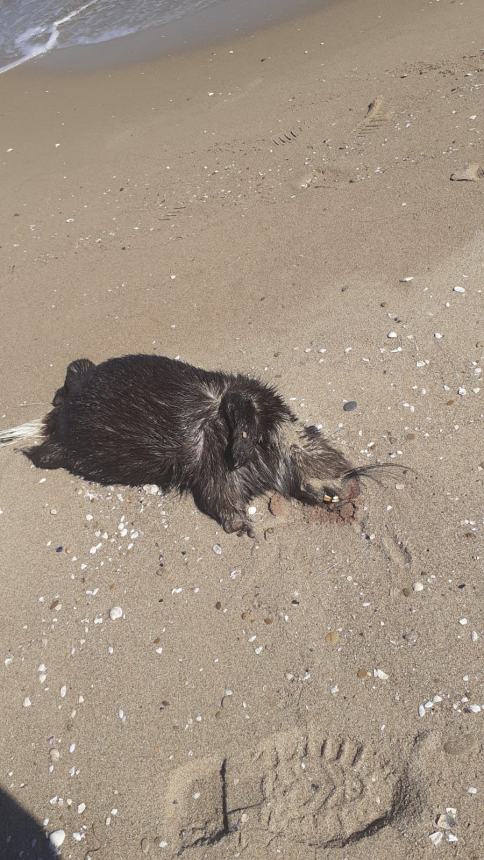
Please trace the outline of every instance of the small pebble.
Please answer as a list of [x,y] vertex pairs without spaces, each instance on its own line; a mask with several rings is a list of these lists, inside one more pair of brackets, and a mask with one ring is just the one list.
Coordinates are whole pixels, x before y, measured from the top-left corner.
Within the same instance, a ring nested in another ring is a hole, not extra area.
[[86,808],[86,804],[85,803],[81,803],[77,806],[77,810],[78,814],[83,814]]
[[461,396],[465,396],[467,392],[466,391],[465,387],[462,387],[462,386],[458,388],[458,395]]
[[439,332],[434,332],[434,338],[438,340],[442,339],[444,335]]
[[218,544],[214,544],[213,547],[213,552],[218,555],[221,555],[222,553],[222,549],[220,545]]
[[416,592],[420,592],[424,590],[424,584],[418,581],[413,584],[413,590]]
[[379,678],[381,680],[388,680],[389,676],[389,675],[384,672],[383,670],[376,668],[373,673],[375,678]]
[[49,839],[54,848],[58,849],[63,845],[65,838],[65,832],[62,828],[54,831],[50,834]]
[[23,707],[26,708],[30,707],[32,703],[31,704],[31,700],[29,697],[25,697],[23,703]]
[[465,288],[461,286],[457,286],[453,288],[454,293],[455,292],[460,293],[462,294],[465,293]]
[[145,493],[153,495],[157,495],[159,490],[158,486],[153,484],[154,485],[143,485],[143,489]]
[[110,619],[114,621],[119,619],[122,618],[123,614],[123,609],[118,606],[114,606],[110,611]]
[[389,332],[388,331],[387,338],[392,339],[394,339],[398,337],[397,332],[396,332],[393,330]]
[[414,280],[414,277],[412,276],[406,276],[399,279],[400,284],[401,283],[409,283]]
[[343,406],[343,410],[346,412],[350,412],[355,410],[357,407],[357,402],[353,400],[352,400],[345,402]]
[[443,832],[441,831],[435,831],[434,833],[430,834],[429,838],[434,846],[437,846],[442,842],[443,838]]

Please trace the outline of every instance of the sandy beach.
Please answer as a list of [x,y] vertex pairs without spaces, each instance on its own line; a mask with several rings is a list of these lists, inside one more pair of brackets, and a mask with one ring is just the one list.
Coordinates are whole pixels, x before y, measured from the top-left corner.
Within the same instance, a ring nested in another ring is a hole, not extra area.
[[409,466],[407,474],[368,483],[350,521],[277,499],[256,499],[255,541],[226,534],[187,498],[161,494],[154,488],[98,487],[60,471],[36,471],[14,446],[0,450],[1,629],[0,634],[0,857],[130,860],[136,858],[338,860],[483,857],[483,571],[484,151],[484,39],[481,1],[341,0],[302,18],[186,53],[89,71],[27,64],[0,77],[0,302],[0,430],[44,415],[70,361],[142,352],[177,357],[206,368],[242,371],[275,383],[302,421],[319,424],[355,465],[387,462]]

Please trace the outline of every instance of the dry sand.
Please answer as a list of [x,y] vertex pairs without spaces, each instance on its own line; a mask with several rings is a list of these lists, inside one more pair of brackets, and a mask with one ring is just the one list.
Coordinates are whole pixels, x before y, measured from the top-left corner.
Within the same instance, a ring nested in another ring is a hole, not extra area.
[[[482,589],[483,475],[482,421],[484,179],[450,181],[470,164],[483,165],[484,40],[481,2],[348,1],[244,39],[156,62],[88,73],[49,74],[40,64],[1,77],[1,428],[43,415],[69,361],[84,355],[96,360],[133,351],[155,351],[212,368],[239,369],[275,382],[303,420],[318,421],[356,464],[395,460],[414,468],[399,485],[369,486],[352,524],[314,517],[297,505],[282,505],[274,517],[265,498],[256,501],[257,542],[226,535],[187,501],[119,487],[101,490],[61,472],[41,473],[10,447],[0,454],[1,633],[1,774],[1,858],[47,856],[39,846],[17,853],[31,834],[13,799],[49,831],[63,830],[63,858],[271,858],[480,858],[484,855],[482,785]],[[358,401],[355,411],[342,411],[345,400]],[[110,620],[111,608],[121,607],[122,619]]]

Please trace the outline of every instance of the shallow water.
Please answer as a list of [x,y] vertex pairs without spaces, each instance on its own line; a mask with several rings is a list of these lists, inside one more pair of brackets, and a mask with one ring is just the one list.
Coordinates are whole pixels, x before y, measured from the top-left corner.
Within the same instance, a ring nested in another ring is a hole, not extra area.
[[[119,47],[127,44],[126,37],[142,33],[160,43],[165,51],[170,48],[173,35],[173,45],[179,43],[180,25],[186,26],[186,36],[193,44],[198,33],[201,39],[207,36],[207,29],[216,37],[220,28],[226,31],[231,20],[235,31],[245,26],[255,26],[295,14],[318,5],[317,0],[226,0],[135,0],[40,0],[4,0],[0,4],[0,73],[4,73],[37,57],[57,52],[62,48],[92,45],[107,45],[119,40]],[[134,43],[129,39],[131,59],[133,44],[140,53],[143,41],[138,38]]]

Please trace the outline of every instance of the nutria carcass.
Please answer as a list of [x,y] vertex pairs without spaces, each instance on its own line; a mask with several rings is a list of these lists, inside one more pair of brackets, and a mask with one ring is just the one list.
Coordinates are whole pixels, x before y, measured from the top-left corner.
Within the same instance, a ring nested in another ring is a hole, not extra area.
[[178,360],[158,356],[138,354],[109,359],[97,365],[85,358],[71,362],[67,369],[64,385],[55,394],[50,412],[42,419],[0,432],[0,445],[36,438],[37,443],[23,451],[35,466],[46,469],[62,468],[99,484],[156,485],[163,490],[175,489],[191,493],[198,508],[218,522],[226,531],[253,536],[253,526],[246,511],[250,501],[263,493],[274,492],[310,505],[333,509],[360,494],[360,479],[376,467],[356,468],[325,438],[318,427],[302,425],[274,387],[245,375],[207,371]]

